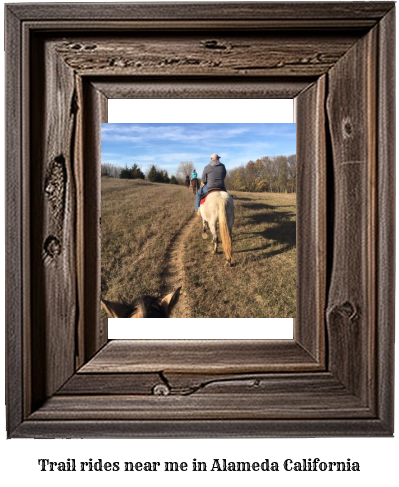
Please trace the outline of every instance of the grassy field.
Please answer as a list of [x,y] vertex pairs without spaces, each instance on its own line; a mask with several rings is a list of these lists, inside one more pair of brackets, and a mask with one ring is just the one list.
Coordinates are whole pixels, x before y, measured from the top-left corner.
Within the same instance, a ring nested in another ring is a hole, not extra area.
[[218,255],[211,255],[212,246],[210,238],[204,241],[201,237],[201,218],[193,213],[194,197],[191,191],[181,186],[151,183],[145,181],[102,178],[102,296],[108,300],[130,301],[142,294],[163,295],[181,284],[184,307],[176,308],[175,316],[212,317],[295,317],[296,303],[296,199],[294,194],[258,193],[233,193],[235,208],[235,222],[233,230],[233,267],[225,267],[221,246]]
[[101,274],[101,286],[102,296],[108,299],[130,301],[143,294],[157,295],[165,286],[163,275],[167,267],[166,253],[176,235],[192,215],[193,205],[193,196],[185,187],[158,183],[152,183],[140,180],[122,180],[102,177],[101,213],[101,259],[102,263]]

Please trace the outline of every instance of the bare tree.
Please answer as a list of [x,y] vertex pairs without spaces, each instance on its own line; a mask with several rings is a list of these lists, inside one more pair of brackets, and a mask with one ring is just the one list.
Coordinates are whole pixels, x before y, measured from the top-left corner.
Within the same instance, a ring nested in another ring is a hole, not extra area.
[[191,161],[183,161],[179,163],[176,173],[176,178],[182,180],[180,181],[184,181],[186,177],[186,175],[191,175],[192,172],[194,168],[194,163]]
[[119,166],[116,166],[109,163],[102,163],[101,166],[101,176],[106,176],[115,178],[119,178],[121,172],[123,168]]

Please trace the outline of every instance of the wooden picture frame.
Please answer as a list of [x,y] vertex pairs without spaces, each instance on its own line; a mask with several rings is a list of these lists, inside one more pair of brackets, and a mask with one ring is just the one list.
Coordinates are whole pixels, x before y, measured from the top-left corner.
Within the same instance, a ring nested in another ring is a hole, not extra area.
[[[393,432],[394,302],[394,165],[395,161],[394,64],[395,11],[393,2],[279,3],[244,3],[134,4],[11,4],[6,6],[6,136],[7,185],[6,208],[7,425],[9,438],[103,437],[340,436],[391,436]],[[106,325],[100,320],[100,123],[106,121],[107,99],[112,98],[295,98],[297,125],[298,195],[298,292],[294,339],[286,341],[107,341]]]

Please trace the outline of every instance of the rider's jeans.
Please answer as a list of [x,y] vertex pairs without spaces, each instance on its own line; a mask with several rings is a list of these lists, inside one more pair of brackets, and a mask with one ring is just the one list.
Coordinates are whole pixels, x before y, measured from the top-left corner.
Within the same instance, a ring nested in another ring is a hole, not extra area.
[[205,185],[197,192],[195,206],[195,211],[197,211],[200,205],[200,201],[206,194],[208,189],[207,185]]

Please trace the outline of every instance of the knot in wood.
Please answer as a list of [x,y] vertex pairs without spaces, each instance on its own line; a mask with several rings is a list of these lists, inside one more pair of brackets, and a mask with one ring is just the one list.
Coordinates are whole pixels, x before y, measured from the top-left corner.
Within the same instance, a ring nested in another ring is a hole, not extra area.
[[170,392],[170,388],[167,385],[162,383],[163,384],[158,384],[154,386],[152,391],[153,393],[153,395],[164,396],[169,395],[171,391]]
[[44,249],[46,256],[53,258],[61,253],[61,244],[59,240],[54,236],[49,236],[46,240],[44,244]]
[[338,310],[350,320],[354,320],[357,316],[357,312],[356,308],[351,302],[347,301],[340,305]]
[[51,211],[52,215],[56,221],[57,231],[61,228],[64,214],[65,204],[65,195],[67,178],[65,157],[61,154],[54,159],[49,166],[44,186],[44,191],[51,207]]
[[334,314],[344,318],[344,319],[350,321],[348,322],[354,323],[358,320],[359,316],[359,312],[355,305],[348,301],[345,301],[343,304],[337,305],[332,306],[328,312],[329,319],[334,319]]
[[89,51],[95,50],[97,47],[97,45],[95,44],[88,44],[84,46],[84,50]]
[[342,126],[343,128],[343,134],[344,138],[348,138],[352,136],[353,132],[353,126],[350,120],[349,119],[345,119],[343,122]]
[[221,44],[216,40],[212,39],[213,40],[206,40],[201,42],[202,45],[207,49],[224,50],[228,48],[225,45]]
[[56,187],[53,181],[47,181],[45,189],[45,192],[49,198],[50,199],[51,199],[56,190]]

